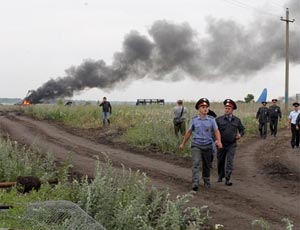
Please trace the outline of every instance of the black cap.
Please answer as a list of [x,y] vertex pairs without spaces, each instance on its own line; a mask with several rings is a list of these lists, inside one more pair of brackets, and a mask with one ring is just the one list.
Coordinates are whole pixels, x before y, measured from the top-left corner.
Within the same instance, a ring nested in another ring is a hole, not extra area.
[[206,98],[203,98],[199,99],[195,105],[195,109],[198,110],[200,106],[203,106],[204,105],[208,107],[210,106],[209,100]]
[[236,104],[233,100],[229,99],[225,99],[227,100],[224,100],[223,104],[225,105],[223,106],[229,106],[233,108],[233,110],[236,110],[237,109],[237,105]]
[[263,104],[267,104],[267,102],[265,101],[260,102]]
[[298,107],[300,105],[299,102],[294,102],[293,105],[294,107]]

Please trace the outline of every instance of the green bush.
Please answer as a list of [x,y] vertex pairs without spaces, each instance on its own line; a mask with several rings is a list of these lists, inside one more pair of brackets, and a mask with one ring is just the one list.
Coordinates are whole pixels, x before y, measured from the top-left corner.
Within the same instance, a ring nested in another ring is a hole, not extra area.
[[[80,193],[79,203],[87,212],[108,229],[121,229],[125,230],[146,229],[188,229],[192,226],[196,226],[196,229],[205,229],[208,225],[209,216],[207,211],[202,217],[203,210],[196,208],[185,208],[184,206],[192,195],[190,194],[180,197],[173,201],[169,200],[169,194],[167,190],[159,191],[155,188],[149,185],[149,179],[138,171],[134,172],[123,169],[121,174],[116,171],[109,163],[103,167],[98,166],[95,179],[90,184],[87,179],[82,185]],[[190,220],[194,220],[192,223]]]
[[11,141],[8,137],[5,141],[3,138],[0,138],[0,159],[1,157],[0,166],[0,181],[16,181],[17,176],[26,176],[30,175],[39,177],[40,179],[45,180],[52,178],[57,178],[58,175],[55,173],[56,169],[54,165],[54,158],[52,154],[48,154],[44,155],[40,154],[39,150],[34,146],[30,149],[23,146],[20,147],[16,141]]

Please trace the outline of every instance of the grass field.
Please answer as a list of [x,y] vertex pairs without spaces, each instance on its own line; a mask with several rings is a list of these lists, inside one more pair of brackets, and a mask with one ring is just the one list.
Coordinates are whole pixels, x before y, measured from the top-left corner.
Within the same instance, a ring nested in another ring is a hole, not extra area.
[[[176,104],[139,106],[124,104],[113,105],[113,113],[111,116],[111,124],[110,128],[111,132],[122,130],[122,136],[112,141],[124,142],[134,147],[147,149],[154,146],[159,151],[163,153],[178,153],[178,146],[180,141],[174,135],[172,119],[172,109]],[[74,127],[85,128],[101,128],[102,124],[101,117],[101,108],[95,105],[80,105],[74,106],[52,105],[33,105],[20,107],[27,114],[40,119],[52,120],[62,122],[67,125]],[[237,103],[238,109],[233,113],[240,118],[246,129],[246,134],[243,140],[258,135],[258,124],[255,118],[256,113],[261,104],[258,103]],[[194,102],[187,102],[184,106],[188,108],[187,119],[187,126],[192,117],[197,115],[198,111],[194,109]],[[218,115],[224,114],[224,107],[222,103],[211,103],[211,109]],[[287,118],[285,115],[280,123],[279,121],[279,128],[287,126]],[[183,151],[183,156],[190,155],[187,149]]]
[[[143,174],[124,169],[121,176],[113,169],[109,161],[105,167],[97,167],[95,180],[91,181],[83,179],[82,181],[68,180],[68,172],[69,166],[67,162],[60,167],[55,166],[53,157],[50,152],[45,156],[32,146],[30,149],[10,140],[6,137],[0,139],[0,181],[14,181],[18,175],[24,174],[37,176],[44,180],[55,177],[60,178],[60,182],[57,186],[43,185],[39,192],[34,191],[25,195],[19,193],[16,188],[5,190],[0,190],[0,199],[2,204],[9,204],[15,207],[7,212],[0,212],[0,227],[13,228],[24,228],[24,223],[32,224],[32,220],[25,220],[25,205],[31,202],[51,200],[68,200],[78,204],[92,217],[109,229],[195,229],[222,229],[222,225],[213,226],[209,223],[210,217],[207,207],[184,207],[191,196],[191,193],[170,201],[168,190],[160,191],[149,185],[149,179]],[[117,140],[141,148],[146,148],[154,143],[162,153],[167,152],[176,154],[179,142],[173,133],[172,116],[172,109],[174,105],[153,105],[149,106],[113,105],[112,123],[109,129],[116,132],[121,129],[123,135]],[[87,129],[97,129],[102,128],[100,107],[90,105],[84,106],[32,105],[24,107],[11,107],[6,109],[25,113],[40,119],[46,119],[61,122],[69,126]],[[246,138],[251,138],[257,134],[257,126],[255,115],[259,104],[238,104],[239,109],[235,114],[240,117],[246,128]],[[188,121],[197,114],[193,103],[186,103],[188,110]],[[224,107],[221,103],[213,103],[211,107],[218,115],[222,115]],[[29,229],[49,229],[49,225],[45,223],[36,223],[38,224]],[[66,222],[60,222],[54,226],[50,226],[51,229],[65,229]],[[261,225],[261,229],[268,229],[268,224],[263,220],[259,220],[254,223]],[[288,119],[282,119],[280,126],[286,126]],[[189,156],[189,148],[186,148],[185,156]]]

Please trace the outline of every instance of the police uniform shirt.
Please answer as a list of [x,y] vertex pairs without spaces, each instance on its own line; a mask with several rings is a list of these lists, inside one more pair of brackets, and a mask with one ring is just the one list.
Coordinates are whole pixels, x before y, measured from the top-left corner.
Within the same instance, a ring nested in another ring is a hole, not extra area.
[[271,118],[275,119],[279,117],[280,119],[281,117],[281,111],[279,106],[275,105],[271,105],[269,108],[270,118]]
[[202,119],[199,115],[192,118],[189,129],[190,130],[193,132],[193,138],[192,143],[196,144],[197,145],[205,145],[212,144],[213,140],[213,132],[218,129],[218,127],[214,118],[210,116],[206,116],[203,118]]
[[294,111],[291,111],[288,118],[291,120],[291,124],[296,124],[296,120],[298,116],[300,113],[300,112],[298,109],[297,111],[293,110]]
[[[224,115],[217,118],[216,121],[217,124],[221,135],[221,139],[223,144],[228,144],[235,143],[236,141],[236,136],[239,131],[239,133],[242,137],[243,136],[245,132],[245,129],[241,122],[241,120],[237,117],[233,115],[230,116]],[[231,116],[231,120],[230,118]]]

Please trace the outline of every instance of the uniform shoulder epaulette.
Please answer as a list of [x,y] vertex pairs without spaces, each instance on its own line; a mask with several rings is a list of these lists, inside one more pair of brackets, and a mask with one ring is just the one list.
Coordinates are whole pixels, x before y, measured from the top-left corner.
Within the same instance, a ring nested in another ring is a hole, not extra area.
[[241,120],[240,119],[240,118],[234,115],[231,116],[235,119]]

